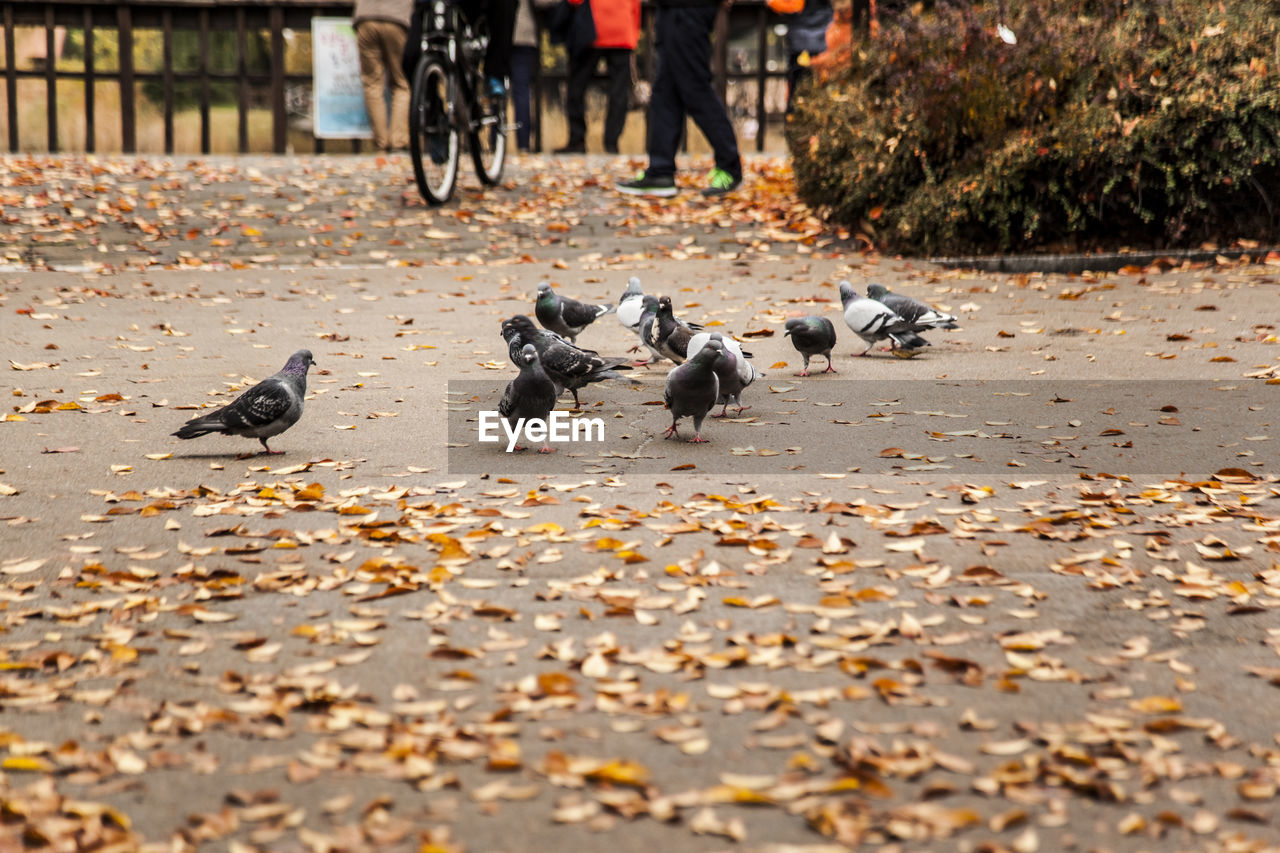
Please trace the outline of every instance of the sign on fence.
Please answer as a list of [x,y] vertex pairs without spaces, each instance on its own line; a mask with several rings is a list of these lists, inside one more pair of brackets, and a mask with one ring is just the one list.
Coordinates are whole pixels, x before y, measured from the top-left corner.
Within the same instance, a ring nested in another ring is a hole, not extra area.
[[313,65],[313,133],[316,138],[330,139],[349,138],[368,138],[372,135],[365,106],[359,71],[359,62],[356,38],[351,19],[347,17],[313,17],[312,23]]

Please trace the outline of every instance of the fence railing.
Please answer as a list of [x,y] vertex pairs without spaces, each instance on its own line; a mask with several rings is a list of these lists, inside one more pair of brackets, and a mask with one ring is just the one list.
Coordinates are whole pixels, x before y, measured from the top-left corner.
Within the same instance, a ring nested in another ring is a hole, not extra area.
[[[53,0],[0,3],[4,63],[2,68],[8,150],[24,150],[22,121],[28,123],[26,149],[33,147],[31,129],[40,118],[35,93],[43,89],[45,150],[65,150],[137,152],[141,109],[159,113],[164,142],[145,147],[175,153],[175,118],[180,103],[199,112],[198,146],[190,139],[180,149],[207,154],[214,150],[214,127],[228,120],[218,109],[234,103],[236,152],[306,150],[324,151],[324,139],[316,139],[289,116],[303,111],[290,93],[310,93],[311,67],[290,67],[291,41],[310,38],[312,16],[350,16],[353,4],[339,0]],[[754,121],[756,150],[764,150],[767,127],[782,121],[785,87],[785,56],[774,17],[762,0],[738,0],[718,21],[712,67],[718,89],[740,121]],[[564,69],[540,67],[535,76],[535,149],[542,149],[542,116],[549,103],[558,100]],[[643,41],[637,52],[641,73],[652,80],[654,58],[650,40],[654,8],[645,0]],[[20,56],[18,33],[27,44],[42,32],[44,45]],[[68,32],[76,34],[78,56],[67,57],[63,46]],[[83,108],[74,108],[66,94],[75,87],[83,93]],[[270,115],[269,144],[259,117],[264,109]],[[119,127],[110,126],[117,112]]]

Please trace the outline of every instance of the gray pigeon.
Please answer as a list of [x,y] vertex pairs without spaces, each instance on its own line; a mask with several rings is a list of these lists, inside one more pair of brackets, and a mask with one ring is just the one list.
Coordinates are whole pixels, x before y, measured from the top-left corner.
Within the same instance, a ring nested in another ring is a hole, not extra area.
[[303,410],[308,370],[315,363],[310,350],[295,351],[282,370],[253,386],[228,405],[189,421],[172,434],[181,439],[190,439],[214,432],[259,439],[266,454],[277,455],[285,452],[270,450],[267,440],[292,427],[299,419]]
[[532,344],[537,351],[542,368],[557,386],[572,391],[576,408],[581,408],[577,391],[588,384],[606,379],[624,379],[616,370],[631,370],[626,358],[604,357],[594,351],[580,348],[554,333],[540,329],[525,315],[516,315],[502,323],[502,336],[510,346],[513,336],[518,336],[522,342]]
[[911,297],[892,293],[882,284],[873,283],[867,286],[867,296],[885,305],[905,320],[925,327],[951,330],[959,328],[956,317],[939,311]]
[[[498,405],[498,412],[514,431],[520,420],[540,420],[547,423],[561,391],[542,368],[535,346],[530,343],[523,345],[517,363],[521,369],[519,375],[509,382]],[[556,452],[544,440],[540,453]],[[525,449],[517,445],[514,450]]]
[[915,333],[923,328],[905,320],[882,303],[858,295],[848,281],[841,281],[839,287],[845,321],[849,328],[869,345],[860,356],[865,356],[879,340],[889,340],[894,351],[903,350],[903,354],[931,344]]
[[812,356],[821,354],[828,360],[828,367],[824,372],[835,372],[831,362],[831,352],[836,343],[835,327],[829,319],[814,314],[805,317],[786,320],[784,336],[790,336],[793,346],[804,358],[804,367],[798,376],[808,376],[809,361]]
[[589,305],[567,297],[562,297],[552,289],[549,282],[544,281],[539,284],[535,305],[535,316],[543,327],[575,343],[577,335],[598,318],[616,310],[616,306]]
[[693,418],[695,434],[690,443],[702,443],[706,441],[700,434],[702,422],[717,402],[720,392],[719,381],[715,367],[724,357],[724,345],[719,341],[711,340],[688,361],[672,369],[668,375],[664,391],[664,400],[672,415],[672,423],[663,438],[679,437],[676,425],[681,417],[689,416]]
[[751,353],[745,352],[734,338],[726,338],[719,332],[700,332],[691,338],[687,352],[691,358],[711,340],[719,341],[724,348],[723,358],[716,362],[716,373],[720,383],[718,403],[724,406],[721,413],[712,416],[718,418],[726,417],[728,405],[732,404],[736,407],[738,416],[750,406],[742,406],[740,397],[744,389],[764,374],[756,370],[750,360]]
[[688,345],[694,333],[693,327],[674,317],[671,298],[663,295],[659,300],[658,308],[654,320],[645,331],[644,343],[679,365],[687,359]]
[[649,341],[650,336],[656,333],[657,315],[659,302],[657,297],[647,294],[642,297],[641,304],[641,313],[637,323],[636,332],[642,344],[649,350],[650,358],[637,364],[644,366],[662,359],[666,357]]

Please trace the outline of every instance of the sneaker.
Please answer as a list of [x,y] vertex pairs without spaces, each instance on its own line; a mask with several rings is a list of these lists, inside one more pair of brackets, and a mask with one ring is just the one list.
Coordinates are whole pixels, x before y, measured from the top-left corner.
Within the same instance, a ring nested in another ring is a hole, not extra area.
[[732,192],[740,187],[743,179],[717,167],[713,169],[709,175],[709,186],[702,190],[703,195],[708,197],[722,195]]
[[507,95],[507,86],[504,78],[489,76],[486,82],[486,93],[491,98],[505,98]]
[[621,192],[633,195],[668,198],[676,196],[678,192],[673,176],[652,178],[647,177],[645,172],[640,172],[634,180],[616,183],[615,188]]
[[428,140],[428,154],[432,162],[437,165],[444,165],[449,160],[449,143],[447,135],[441,134],[434,134]]

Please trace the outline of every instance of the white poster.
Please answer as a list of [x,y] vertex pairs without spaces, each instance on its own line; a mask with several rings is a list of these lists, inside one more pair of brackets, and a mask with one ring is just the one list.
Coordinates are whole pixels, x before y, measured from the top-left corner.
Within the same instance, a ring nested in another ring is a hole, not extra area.
[[355,32],[350,17],[313,17],[312,22],[313,68],[313,124],[315,137],[327,139],[350,138],[370,138],[372,134],[365,106],[359,70],[359,59]]

